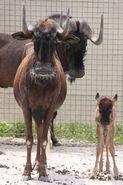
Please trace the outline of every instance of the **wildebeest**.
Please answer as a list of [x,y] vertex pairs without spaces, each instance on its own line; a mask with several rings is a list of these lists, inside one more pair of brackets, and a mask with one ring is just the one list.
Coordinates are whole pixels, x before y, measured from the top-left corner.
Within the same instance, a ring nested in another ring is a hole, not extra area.
[[[74,35],[79,38],[79,42],[73,44],[69,43],[66,42],[58,45],[56,50],[57,50],[58,55],[62,63],[63,68],[65,73],[68,74],[69,74],[69,78],[70,82],[74,81],[76,78],[80,78],[84,76],[85,73],[84,60],[85,55],[86,51],[87,44],[87,40],[89,40],[96,45],[100,45],[102,43],[103,39],[103,14],[101,17],[100,31],[98,39],[94,34],[94,32],[86,21],[81,22],[77,21],[70,20],[70,24],[69,31],[70,34]],[[54,133],[54,127],[53,123],[57,113],[55,113],[51,124],[51,136],[53,143],[54,147],[55,145],[57,146],[61,144],[57,141],[57,140]],[[62,25],[64,24],[65,16],[63,15],[62,17],[59,15],[51,15],[53,16],[49,16],[49,18],[53,19],[59,23],[61,22],[61,19],[63,17]]]
[[114,128],[115,110],[115,103],[117,100],[117,93],[113,98],[106,96],[100,96],[99,93],[97,93],[95,99],[96,97],[96,108],[95,113],[96,129],[98,141],[97,143],[96,154],[96,158],[95,165],[93,171],[92,177],[90,178],[95,178],[95,177],[97,173],[98,164],[99,156],[100,156],[99,168],[99,172],[102,172],[103,170],[103,156],[104,144],[106,148],[106,172],[109,173],[110,171],[109,154],[109,150],[110,152],[113,160],[114,170],[114,175],[115,179],[118,179],[118,169],[115,160],[115,156],[114,141],[113,143],[114,138],[114,134],[115,128]]
[[[84,64],[84,59],[86,51],[87,44],[87,40],[89,40],[96,45],[100,45],[102,43],[103,39],[103,16],[102,14],[101,19],[100,30],[98,39],[94,34],[94,31],[89,25],[86,21],[82,21],[84,22],[70,20],[70,22],[69,33],[79,38],[79,42],[78,42],[74,44],[68,43],[66,42],[58,45],[57,48],[57,52],[59,57],[62,62],[62,67],[63,65],[64,72],[70,76],[70,81],[74,80],[75,78],[79,78],[83,77],[85,73]],[[59,15],[53,15],[48,17],[48,18],[53,19],[59,23],[61,22],[61,16]],[[63,16],[63,21],[62,25],[63,27],[64,23],[65,16]],[[64,52],[61,52],[62,51]]]
[[65,25],[64,31],[54,20],[48,19],[41,19],[34,24],[28,27],[28,31],[26,33],[20,32],[14,33],[12,36],[17,39],[33,38],[34,49],[26,53],[26,55],[17,70],[14,82],[14,92],[15,98],[22,109],[25,121],[27,133],[26,141],[27,147],[27,159],[26,164],[23,175],[26,179],[30,179],[31,175],[32,168],[31,161],[31,150],[33,142],[32,129],[32,118],[34,119],[36,128],[37,136],[37,152],[36,156],[35,165],[38,167],[39,177],[40,180],[47,181],[46,164],[46,155],[47,135],[50,124],[54,113],[59,109],[63,102],[65,98],[66,94],[66,81],[64,72],[59,59],[57,55],[56,48],[57,42],[62,41],[66,38],[68,34],[69,22],[69,12],[67,15],[66,27]]
[[[103,36],[103,16],[101,19],[101,26],[100,33],[98,38],[95,37],[92,30],[88,24],[88,23],[84,22],[74,21],[70,21],[70,27],[69,31],[71,36],[76,36],[79,40],[75,39],[71,40],[71,38],[67,37],[64,42],[60,43],[57,44],[56,49],[62,65],[64,72],[69,75],[70,81],[72,81],[76,79],[76,78],[80,78],[84,76],[85,72],[84,65],[84,58],[86,51],[87,41],[88,39],[95,43],[96,44],[101,44]],[[16,40],[11,37],[11,35],[5,34],[0,34],[0,87],[6,88],[9,87],[13,87],[13,83],[14,79],[17,69],[20,64],[22,60],[24,49],[25,44],[29,43],[32,40]],[[61,24],[63,27],[66,17],[66,16],[55,15],[48,17],[51,19],[55,19],[55,21],[60,22],[60,16],[62,19],[62,24]],[[27,27],[25,19],[25,11],[23,11],[23,29],[25,34],[27,30]],[[54,145],[57,144],[57,140],[55,138],[54,132],[52,132],[52,140]],[[56,112],[53,116],[55,117]],[[52,125],[51,129],[52,127],[53,129],[53,123]]]

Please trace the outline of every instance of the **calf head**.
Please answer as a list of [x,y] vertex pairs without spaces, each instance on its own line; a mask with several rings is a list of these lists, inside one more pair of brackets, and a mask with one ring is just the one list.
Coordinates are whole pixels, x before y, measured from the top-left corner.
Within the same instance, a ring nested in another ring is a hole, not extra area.
[[96,104],[95,119],[96,121],[105,126],[105,125],[109,125],[111,121],[114,121],[114,110],[115,102],[117,99],[117,94],[114,94],[116,95],[112,98],[105,96],[100,96],[99,93],[97,93],[95,99],[96,97]]

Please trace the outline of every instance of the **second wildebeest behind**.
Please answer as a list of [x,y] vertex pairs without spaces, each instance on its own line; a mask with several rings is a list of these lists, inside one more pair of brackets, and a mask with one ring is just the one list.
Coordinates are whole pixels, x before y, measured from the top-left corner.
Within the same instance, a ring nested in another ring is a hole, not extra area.
[[[58,44],[57,48],[57,52],[60,59],[62,63],[63,68],[65,73],[69,75],[69,78],[68,78],[71,83],[77,78],[80,78],[84,76],[85,74],[85,67],[84,62],[86,51],[87,45],[87,41],[89,40],[96,45],[100,45],[102,43],[103,39],[103,14],[101,17],[100,30],[99,35],[100,36],[96,37],[93,30],[87,22],[88,21],[81,21],[83,22],[77,21],[73,21],[71,18],[70,21],[69,33],[79,38],[79,42],[77,42],[73,44],[65,42],[66,43]],[[60,144],[57,140],[54,133],[54,128],[53,123],[54,119],[52,121],[51,130],[51,134],[52,140],[54,145],[60,145]],[[49,18],[53,19],[59,23],[61,22],[61,17],[60,15],[51,15],[53,16],[49,16]],[[63,17],[62,26],[64,26],[64,22],[65,16],[62,16]],[[57,114],[58,113],[54,113],[54,118],[55,118]]]
[[103,155],[104,145],[106,148],[106,172],[109,173],[110,171],[109,155],[109,151],[110,151],[113,161],[114,171],[114,175],[115,179],[118,179],[118,170],[115,159],[114,139],[115,125],[114,127],[115,113],[115,103],[117,100],[117,93],[113,98],[106,96],[100,96],[98,92],[96,95],[96,104],[95,117],[96,125],[97,139],[96,158],[95,165],[93,171],[92,177],[90,178],[95,178],[97,174],[98,168],[98,161],[100,156],[99,167],[99,172],[102,172],[103,170]]

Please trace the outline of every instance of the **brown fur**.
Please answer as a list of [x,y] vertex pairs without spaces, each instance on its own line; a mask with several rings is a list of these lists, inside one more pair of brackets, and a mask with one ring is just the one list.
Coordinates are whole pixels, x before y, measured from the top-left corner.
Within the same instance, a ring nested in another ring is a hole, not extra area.
[[[6,88],[9,87],[13,87],[13,83],[15,76],[17,70],[22,60],[23,56],[25,56],[25,55],[24,48],[27,43],[26,49],[27,47],[32,49],[33,45],[32,43],[30,44],[28,43],[32,40],[18,40],[14,39],[11,35],[2,33],[0,33],[0,87]],[[70,65],[69,65],[71,61],[68,62],[66,66],[66,61],[64,57],[60,57],[62,66],[65,72],[66,68],[67,68],[68,71]],[[66,37],[66,39],[64,44],[63,43],[59,43],[59,45],[64,45],[66,42],[66,44],[72,42],[72,44],[73,44],[79,41],[79,39],[77,37],[70,40],[68,36],[68,41]],[[64,51],[64,49],[59,52],[63,53]],[[25,50],[27,52],[29,52],[29,50]],[[76,39],[77,41],[74,40]],[[71,38],[71,35],[70,36]]]
[[[56,112],[64,102],[66,95],[66,81],[64,72],[62,68],[61,63],[58,58],[56,51],[53,54],[52,59],[53,63],[53,67],[55,75],[47,75],[50,77],[43,83],[40,79],[44,75],[44,71],[36,74],[36,72],[31,73],[35,63],[37,61],[37,56],[34,49],[30,51],[25,51],[26,56],[21,63],[17,71],[14,82],[14,94],[17,101],[21,108],[22,108],[26,126],[27,130],[27,135],[26,139],[27,147],[27,159],[26,164],[23,175],[28,180],[31,176],[32,167],[31,160],[31,150],[33,142],[32,129],[32,116],[34,119],[36,124],[37,140],[37,152],[35,161],[34,166],[38,167],[39,177],[40,180],[47,180],[46,165],[47,164],[46,157],[47,134],[48,132],[49,126],[53,117],[54,112]],[[52,31],[53,26],[48,25],[48,29],[46,24],[44,28],[47,29],[48,36]],[[49,62],[40,61],[41,68],[46,66]],[[43,34],[42,27],[39,23],[41,36]],[[42,119],[41,117],[42,114]]]
[[24,46],[29,40],[24,41],[20,41],[16,40],[9,35],[7,34],[2,34],[1,32],[0,37],[0,87],[5,87],[3,88],[9,87],[13,87],[13,83],[14,79],[17,69],[20,64],[22,60],[22,55],[24,50]]
[[[104,145],[106,148],[106,172],[109,173],[110,171],[109,155],[109,151],[110,151],[113,161],[114,169],[114,173],[115,179],[118,179],[118,169],[115,160],[115,152],[113,140],[114,138],[114,134],[115,128],[114,128],[115,110],[115,101],[117,100],[117,96],[116,94],[113,98],[105,96],[99,96],[99,95],[97,92],[96,98],[96,102],[95,119],[97,127],[96,129],[98,141],[97,139],[96,157],[96,159],[94,168],[92,176],[92,178],[96,176],[97,172],[99,156],[100,156],[99,168],[99,172],[102,172],[103,170],[103,155]],[[101,122],[103,116],[108,113],[109,121],[110,122],[106,124],[103,122]]]

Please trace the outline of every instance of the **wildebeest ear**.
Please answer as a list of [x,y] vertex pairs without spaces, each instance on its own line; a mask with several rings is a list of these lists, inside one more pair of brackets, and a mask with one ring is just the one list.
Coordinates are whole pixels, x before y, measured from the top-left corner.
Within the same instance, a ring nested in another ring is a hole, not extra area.
[[81,40],[79,38],[72,34],[68,34],[66,38],[65,39],[66,42],[72,45],[73,44],[75,44],[79,42]]
[[63,37],[58,33],[57,34],[59,39],[58,43],[65,42],[63,43],[72,44],[70,45],[78,43],[80,40],[79,38],[72,34],[68,34],[67,36]]
[[95,97],[95,99],[99,98],[99,93],[97,93]]
[[116,102],[118,98],[118,95],[116,93],[115,96],[113,98]]
[[31,32],[26,34],[25,34],[22,32],[15,32],[17,33],[13,33],[11,36],[16,39],[18,40],[22,40],[31,39],[32,37],[32,36]]

